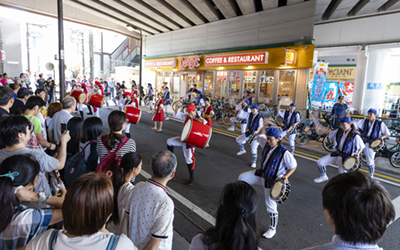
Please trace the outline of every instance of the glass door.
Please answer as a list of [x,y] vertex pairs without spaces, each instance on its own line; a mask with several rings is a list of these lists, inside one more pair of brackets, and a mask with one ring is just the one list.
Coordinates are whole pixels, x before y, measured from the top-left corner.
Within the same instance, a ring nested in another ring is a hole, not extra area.
[[295,80],[295,75],[296,71],[294,70],[280,70],[279,74],[278,95],[278,101],[280,100],[281,101],[281,105],[290,105],[293,101],[294,103]]
[[217,76],[215,90],[215,97],[219,99],[226,98],[227,94],[227,79],[228,71],[217,71]]
[[274,84],[274,70],[264,70],[260,71],[261,76],[260,77],[260,83],[259,98],[259,102],[268,105],[272,105],[273,90]]
[[257,71],[244,71],[244,75],[243,80],[244,84],[243,95],[244,99],[249,93],[252,98],[252,100],[251,105],[254,101],[254,99],[256,91],[256,87]]
[[213,96],[213,92],[214,76],[214,72],[212,71],[208,71],[205,73],[204,88],[204,93],[203,91],[204,96],[210,97],[212,100]]
[[233,104],[234,105],[239,101],[240,95],[239,90],[240,92],[240,83],[242,72],[240,71],[230,71],[229,74],[229,82],[228,97],[232,105]]

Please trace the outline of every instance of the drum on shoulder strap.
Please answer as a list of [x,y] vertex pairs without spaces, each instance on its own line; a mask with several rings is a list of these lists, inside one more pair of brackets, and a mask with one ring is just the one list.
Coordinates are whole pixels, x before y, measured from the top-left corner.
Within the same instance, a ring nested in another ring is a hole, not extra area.
[[75,90],[77,89],[73,90],[72,89],[71,96],[74,97],[78,104],[79,103],[84,103],[86,100],[86,94],[83,92],[79,90]]
[[349,156],[343,163],[343,169],[347,171],[347,172],[351,172],[359,170],[361,166],[361,162],[360,162],[359,158],[353,157],[355,156]]
[[131,106],[127,106],[126,109],[126,114],[127,118],[131,124],[138,124],[140,120],[141,116],[141,110],[137,108]]
[[288,197],[291,191],[291,186],[289,182],[285,182],[284,179],[280,179],[275,182],[275,184],[271,187],[270,194],[271,198],[277,202],[277,204],[282,204]]
[[205,148],[208,144],[211,138],[212,132],[212,128],[197,121],[190,119],[186,122],[181,135],[181,141],[199,148]]
[[291,135],[295,130],[296,129],[296,125],[294,125],[290,126],[287,130],[287,135]]
[[381,150],[385,147],[385,141],[380,139],[378,139],[374,141],[369,145],[371,149],[375,152],[377,152]]
[[88,103],[91,105],[98,108],[102,108],[102,107],[104,104],[105,100],[105,96],[98,94],[92,94],[89,96]]

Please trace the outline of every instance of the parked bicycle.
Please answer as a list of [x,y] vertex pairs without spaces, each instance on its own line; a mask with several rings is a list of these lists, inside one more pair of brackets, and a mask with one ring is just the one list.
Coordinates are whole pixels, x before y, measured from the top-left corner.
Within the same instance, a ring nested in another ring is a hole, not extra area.
[[[390,143],[389,144],[390,140],[385,138],[383,147],[378,150],[375,155],[375,159],[379,157],[388,158],[392,166],[396,168],[400,168],[400,141],[397,139],[393,141],[396,143]],[[362,151],[360,155],[360,159],[362,163],[367,163],[366,157],[364,153],[364,151]]]
[[333,126],[336,122],[336,118],[330,114],[326,113],[322,114],[324,121],[320,120],[317,122],[313,120],[316,120],[311,118],[302,121],[298,126],[298,136],[295,142],[300,145],[306,145],[310,140],[314,140],[319,141],[321,138],[323,146],[327,151],[332,152],[336,151],[335,144],[335,139],[329,139],[329,131],[333,130]]

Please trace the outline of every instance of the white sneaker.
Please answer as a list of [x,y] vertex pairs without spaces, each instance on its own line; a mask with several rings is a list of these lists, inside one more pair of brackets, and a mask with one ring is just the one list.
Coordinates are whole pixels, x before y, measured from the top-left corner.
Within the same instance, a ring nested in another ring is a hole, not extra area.
[[164,119],[166,120],[169,120],[170,118],[168,116]]
[[319,183],[326,181],[329,179],[327,175],[323,175],[325,176],[322,176],[318,178],[314,179],[314,182]]
[[252,163],[251,166],[251,168],[256,168],[256,163]]
[[263,237],[270,239],[271,238],[276,234],[276,229],[274,229],[270,228],[268,231],[263,234]]
[[232,131],[234,131],[234,128],[233,127],[229,127],[228,129],[227,127],[227,130]]
[[244,150],[242,150],[238,152],[237,155],[242,155],[246,153],[246,151]]

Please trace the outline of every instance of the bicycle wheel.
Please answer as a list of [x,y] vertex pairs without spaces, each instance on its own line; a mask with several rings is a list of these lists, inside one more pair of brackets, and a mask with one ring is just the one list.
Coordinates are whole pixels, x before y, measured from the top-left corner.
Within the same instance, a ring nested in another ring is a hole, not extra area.
[[240,129],[241,129],[241,122],[235,122],[237,128]]
[[[296,140],[300,135],[301,134],[300,129],[297,128],[296,130],[296,134],[295,139]],[[289,135],[287,135],[283,138],[287,141],[289,141]]]
[[335,144],[335,140],[334,139],[330,140],[327,134],[323,139],[322,143],[324,148],[329,152],[335,152],[336,150]]
[[305,133],[300,133],[298,137],[296,138],[295,143],[299,144],[300,145],[305,145],[310,141],[310,137]]
[[230,125],[230,118],[234,115],[230,112],[228,112],[224,115],[223,120],[224,125]]
[[223,123],[223,114],[221,112],[217,112],[219,113],[216,113],[215,118],[215,120],[218,124],[222,125]]
[[398,152],[393,153],[389,158],[391,165],[396,168],[400,168],[400,151],[396,151]]

